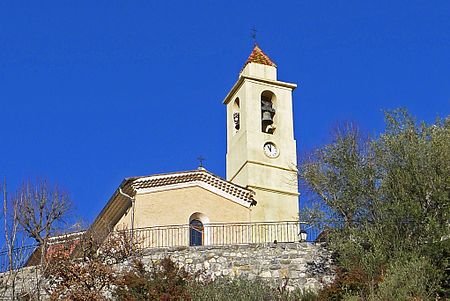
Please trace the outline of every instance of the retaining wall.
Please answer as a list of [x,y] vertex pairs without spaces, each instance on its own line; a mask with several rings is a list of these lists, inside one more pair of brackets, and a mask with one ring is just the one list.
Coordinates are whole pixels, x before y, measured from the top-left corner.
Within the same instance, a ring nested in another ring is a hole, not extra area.
[[[212,279],[219,277],[245,277],[249,279],[259,278],[266,279],[274,285],[283,286],[287,283],[287,289],[299,288],[317,290],[334,279],[331,255],[321,244],[303,243],[278,243],[220,246],[179,247],[151,249],[144,250],[142,254],[142,260],[149,268],[165,257],[169,257],[180,266],[191,272],[201,271],[204,277]],[[16,282],[16,292],[36,292],[36,272],[34,267],[20,269]],[[9,298],[9,292],[2,289],[8,286],[8,273],[2,273],[0,277],[0,299]],[[131,259],[117,265],[117,269],[125,269],[130,265]]]

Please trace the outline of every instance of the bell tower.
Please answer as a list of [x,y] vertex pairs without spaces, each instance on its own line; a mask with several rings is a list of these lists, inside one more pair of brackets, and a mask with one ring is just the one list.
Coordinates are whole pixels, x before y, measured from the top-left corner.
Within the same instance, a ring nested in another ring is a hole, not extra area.
[[277,68],[274,62],[256,45],[240,73],[237,81],[223,101],[227,108],[227,143],[226,174],[227,180],[255,191],[256,206],[252,207],[251,217],[252,221],[283,221],[298,220],[298,197],[296,147],[293,130],[292,91],[296,88],[296,84],[284,82],[277,80]]

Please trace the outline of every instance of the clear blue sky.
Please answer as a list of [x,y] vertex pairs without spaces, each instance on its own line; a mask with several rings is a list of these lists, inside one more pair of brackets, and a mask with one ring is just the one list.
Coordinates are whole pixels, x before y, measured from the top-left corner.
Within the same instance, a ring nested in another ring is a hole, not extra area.
[[76,214],[89,222],[93,220],[124,177],[193,169],[197,167],[196,157],[200,154],[207,158],[206,168],[225,177],[225,110],[222,100],[235,81],[242,66],[252,49],[250,28],[256,25],[259,45],[278,65],[279,80],[298,83],[299,87],[294,93],[295,133],[300,153],[326,142],[331,128],[339,121],[350,120],[358,123],[365,131],[375,134],[383,129],[383,109],[406,107],[420,119],[432,122],[437,115],[446,116],[450,111],[450,1],[296,1],[0,1],[0,176],[6,176],[12,189],[25,179],[46,178],[58,183],[70,192],[76,206]]

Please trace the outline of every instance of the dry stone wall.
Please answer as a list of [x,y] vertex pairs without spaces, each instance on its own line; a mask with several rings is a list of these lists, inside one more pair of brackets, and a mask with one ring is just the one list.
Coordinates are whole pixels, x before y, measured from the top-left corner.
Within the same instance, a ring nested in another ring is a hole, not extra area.
[[267,279],[275,284],[282,285],[287,281],[287,287],[291,289],[295,287],[310,289],[317,289],[332,281],[333,273],[331,255],[321,244],[304,243],[280,243],[241,245],[185,247],[147,250],[144,254],[144,262],[148,265],[165,257],[169,257],[190,272],[202,271],[207,277],[214,278],[225,276],[230,277],[246,277],[250,279],[259,278]]
[[[331,255],[322,244],[303,243],[280,243],[220,246],[183,247],[151,249],[144,250],[141,256],[144,263],[150,268],[156,263],[165,257],[169,257],[180,266],[191,272],[201,271],[205,278],[214,279],[218,277],[245,277],[249,279],[262,278],[277,286],[283,286],[287,283],[287,289],[299,288],[316,290],[333,280],[333,271]],[[34,267],[19,270],[16,280],[16,290],[19,296],[30,292],[36,292],[36,280],[38,276]],[[10,287],[8,273],[2,273],[0,277],[0,300],[11,299],[10,292],[6,287]],[[117,265],[117,269],[125,269],[129,266],[132,259]]]

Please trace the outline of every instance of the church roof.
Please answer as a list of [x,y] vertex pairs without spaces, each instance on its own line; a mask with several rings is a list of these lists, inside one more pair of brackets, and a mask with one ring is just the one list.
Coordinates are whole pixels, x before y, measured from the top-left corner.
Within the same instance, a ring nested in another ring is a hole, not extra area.
[[270,66],[276,67],[276,64],[261,50],[257,44],[255,44],[255,45],[252,52],[248,58],[244,65],[244,67],[249,63],[257,63]]
[[253,199],[254,192],[253,191],[225,180],[216,175],[213,174],[204,169],[200,169],[196,170],[161,174],[141,177],[131,178],[132,180],[131,186],[136,191],[143,189],[148,189],[167,186],[193,182],[202,182],[213,187],[230,196],[231,197],[237,198],[246,203],[251,204],[256,202]]

